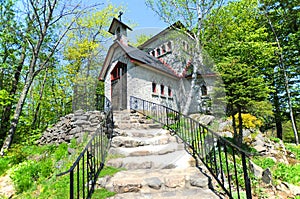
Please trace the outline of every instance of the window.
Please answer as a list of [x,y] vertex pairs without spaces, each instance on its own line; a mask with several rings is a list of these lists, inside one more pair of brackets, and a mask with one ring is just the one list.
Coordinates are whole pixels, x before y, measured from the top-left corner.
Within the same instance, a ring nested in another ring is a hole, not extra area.
[[171,97],[172,97],[172,92],[171,88],[168,88],[168,96]]
[[161,90],[161,95],[164,95],[164,85],[162,85],[160,86]]
[[162,54],[166,53],[166,48],[164,44],[162,47]]
[[207,94],[207,87],[204,85],[202,85],[201,88],[201,92],[202,96],[206,96]]
[[156,93],[157,92],[156,83],[153,82],[152,85],[152,93]]
[[157,56],[160,56],[161,55],[161,51],[159,47],[157,50]]
[[168,50],[168,51],[172,51],[172,45],[170,40],[167,44]]

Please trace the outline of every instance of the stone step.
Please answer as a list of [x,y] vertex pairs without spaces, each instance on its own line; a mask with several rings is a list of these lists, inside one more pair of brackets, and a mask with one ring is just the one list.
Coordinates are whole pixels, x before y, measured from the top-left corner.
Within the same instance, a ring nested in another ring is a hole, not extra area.
[[115,128],[122,129],[157,129],[162,128],[162,125],[157,123],[132,123],[128,122],[124,123],[126,122],[121,123],[115,122]]
[[106,198],[109,199],[221,199],[217,195],[210,190],[208,189],[182,189],[180,190],[164,192],[141,193],[128,193],[118,194],[112,197]]
[[141,169],[160,169],[181,168],[188,168],[192,166],[195,166],[195,161],[193,157],[188,154],[185,150],[180,150],[178,151],[174,151],[174,152],[162,155],[158,155],[138,156],[121,158],[111,159],[107,161],[106,165],[118,168],[124,168],[128,170]]
[[109,153],[114,155],[116,154],[126,156],[140,156],[157,155],[161,155],[174,152],[175,151],[184,149],[184,144],[173,143],[169,143],[167,144],[162,145],[158,145],[152,146],[153,145],[142,146],[130,148],[118,147],[109,149]]
[[151,145],[162,145],[167,144],[173,142],[177,142],[177,141],[176,137],[168,135],[159,135],[161,136],[152,137],[150,138],[146,137],[142,137],[124,136],[117,136],[112,139],[111,146],[112,147],[116,148],[117,147],[124,147],[129,148],[142,146]]
[[150,138],[160,136],[166,135],[170,135],[170,132],[167,130],[163,129],[159,128],[161,129],[129,129],[123,130],[117,129],[118,132],[120,136],[131,137],[139,137]]
[[[118,193],[138,192],[143,193],[150,193],[160,191],[160,192],[173,191],[180,189],[190,189],[194,188],[203,189],[208,189],[209,184],[209,180],[204,174],[200,173],[198,169],[194,167],[190,167],[188,168],[162,169],[144,169],[121,171],[117,173],[111,178],[103,178],[98,180],[98,184],[108,190]],[[105,179],[105,182],[102,181]]]

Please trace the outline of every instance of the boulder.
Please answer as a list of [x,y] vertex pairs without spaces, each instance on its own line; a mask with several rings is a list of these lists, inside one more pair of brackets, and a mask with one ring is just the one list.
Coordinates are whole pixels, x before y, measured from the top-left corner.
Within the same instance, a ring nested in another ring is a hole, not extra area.
[[254,174],[254,176],[258,178],[262,178],[262,175],[264,170],[253,162],[251,161],[249,161],[249,167],[250,171]]
[[269,168],[267,168],[267,169],[263,171],[262,176],[262,181],[267,184],[271,184],[272,182],[272,176],[271,172]]

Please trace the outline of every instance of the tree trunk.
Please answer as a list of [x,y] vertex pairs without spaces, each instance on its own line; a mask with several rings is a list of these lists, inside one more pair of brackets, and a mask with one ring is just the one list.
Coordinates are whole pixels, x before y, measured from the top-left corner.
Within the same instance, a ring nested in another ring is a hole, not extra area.
[[32,124],[32,128],[35,129],[37,128],[37,122],[39,115],[41,102],[43,97],[44,89],[47,78],[48,70],[48,69],[47,67],[45,73],[44,78],[42,84],[42,86],[39,93],[39,98],[37,106],[35,110],[34,117]]
[[239,126],[238,141],[238,146],[242,146],[243,136],[243,124],[242,115],[242,111],[240,106],[238,106],[238,118],[239,124],[238,128]]
[[198,77],[197,78],[198,67],[204,66],[203,65],[203,60],[201,47],[198,43],[196,46],[196,52],[195,50],[196,54],[192,63],[193,67],[193,71],[192,78],[191,82],[190,91],[187,97],[187,99],[184,106],[183,113],[183,114],[187,115],[189,113],[190,107],[192,103],[194,97],[199,95],[197,93],[197,92],[199,88],[196,84]]
[[[10,96],[15,96],[17,90],[20,77],[22,69],[23,69],[24,62],[26,55],[25,50],[26,52],[26,48],[24,46],[23,48],[20,61],[14,75],[14,77],[11,88],[10,92]],[[5,107],[1,118],[0,131],[0,135],[1,137],[5,137],[5,133],[6,133],[8,129],[11,112],[11,110],[13,105],[14,104],[10,103],[6,106]]]
[[280,53],[279,56],[279,66],[282,71],[283,71],[284,79],[284,84],[288,99],[288,106],[290,114],[290,117],[294,134],[296,145],[300,144],[299,143],[298,133],[295,122],[293,114],[293,108],[291,103],[291,99],[289,87],[288,77],[286,73],[286,69],[284,63],[281,45],[278,37],[274,27],[269,17],[268,16],[267,12],[265,12],[265,15],[267,19],[273,33],[275,38],[276,44],[277,42],[277,47]]
[[27,80],[23,88],[19,99],[17,104],[13,118],[7,135],[0,152],[1,157],[2,156],[4,156],[6,152],[10,147],[12,143],[13,139],[19,119],[21,114],[24,103],[26,99],[27,94],[29,90],[33,80],[33,76],[29,76],[28,81]]
[[281,139],[282,141],[283,137],[283,134],[282,119],[280,106],[279,99],[277,91],[274,94],[274,105],[275,111],[274,109],[275,115],[274,114],[275,118],[275,122],[276,126],[277,138]]

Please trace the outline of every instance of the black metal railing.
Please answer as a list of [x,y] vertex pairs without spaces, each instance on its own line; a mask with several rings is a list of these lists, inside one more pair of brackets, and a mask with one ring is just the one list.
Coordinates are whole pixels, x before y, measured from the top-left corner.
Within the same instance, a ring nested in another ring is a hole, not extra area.
[[91,198],[94,191],[95,184],[100,173],[104,166],[105,159],[110,146],[114,124],[113,121],[113,114],[111,105],[108,99],[105,99],[104,103],[105,107],[101,108],[104,112],[102,113],[105,115],[104,119],[97,129],[97,130],[91,138],[86,146],[80,154],[69,170],[59,174],[57,176],[69,175],[69,199],[78,198]]
[[165,106],[134,97],[130,97],[130,108],[145,115],[154,120],[164,125],[172,132],[182,139],[187,146],[191,153],[196,159],[200,159],[210,172],[225,192],[230,198],[245,198],[250,199],[252,198],[251,189],[251,184],[248,165],[249,161],[249,153],[245,151],[231,142],[215,133],[203,125],[189,117],[184,115],[179,112]]

